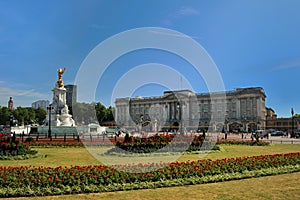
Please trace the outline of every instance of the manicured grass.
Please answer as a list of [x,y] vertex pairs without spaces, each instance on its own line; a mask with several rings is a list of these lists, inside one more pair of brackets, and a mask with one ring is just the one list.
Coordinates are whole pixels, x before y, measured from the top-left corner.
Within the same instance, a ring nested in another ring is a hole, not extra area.
[[37,166],[49,166],[49,167],[79,165],[77,166],[88,165],[97,165],[101,163],[93,157],[85,148],[36,148],[36,149],[40,154],[47,155],[46,157],[42,158],[37,158],[25,160],[8,161],[2,160],[0,161],[0,165],[3,166],[30,166],[28,165]]
[[214,159],[220,159],[232,157],[236,157],[251,156],[260,155],[273,154],[282,153],[299,152],[300,150],[300,145],[282,144],[273,144],[275,145],[267,146],[253,146],[235,145],[229,146],[231,145],[221,145],[221,146],[224,151],[222,152],[212,152],[207,155],[187,154],[182,156],[178,159],[179,161],[192,160],[197,160],[203,158]]
[[[76,165],[80,166],[87,165],[96,165],[100,164],[101,159],[100,157],[100,161],[93,157],[86,148],[36,148],[40,154],[47,155],[47,157],[43,158],[35,158],[27,160],[17,160],[13,161],[7,160],[1,160],[0,163],[1,166],[20,166],[24,165],[43,166],[49,166],[53,167],[60,166],[67,166]],[[261,146],[227,145],[222,145],[223,152],[212,152],[208,154],[185,154],[178,158],[179,161],[193,160],[206,159],[206,158],[213,159],[219,159],[231,157],[236,157],[256,155],[281,153],[298,152],[300,151],[300,145],[282,144],[276,144],[271,146]],[[161,161],[165,162],[175,157],[173,156],[155,156],[153,157],[148,157],[126,158],[131,162],[139,163],[140,162],[157,162]],[[115,156],[110,156],[112,157],[105,156],[105,159],[117,160],[118,158]]]
[[[67,195],[44,197],[18,198],[19,199],[44,199],[48,200],[53,199],[64,199],[68,200],[79,199],[151,199],[194,199],[300,199],[300,183],[299,185],[300,172],[298,173],[288,174],[268,177],[256,178],[235,181],[179,187],[162,188],[153,190],[142,190],[93,194]],[[53,167],[57,166],[86,165],[97,165],[101,163],[92,156],[86,148],[36,148],[40,154],[47,155],[45,158],[36,158],[27,160],[5,161],[0,161],[0,166],[20,166],[24,165],[43,166],[49,166]],[[187,154],[180,157],[178,161],[195,160],[204,158],[215,159],[220,159],[228,157],[235,157],[270,154],[296,152],[300,152],[300,145],[280,144],[276,144],[271,146],[262,146],[222,145],[223,152],[212,152],[206,155],[198,154]],[[145,160],[150,158],[142,158],[130,158],[130,161],[136,162]],[[165,161],[167,156],[157,156],[153,161],[157,162],[157,159],[161,159],[161,161]],[[117,158],[112,156],[111,159]]]
[[[133,199],[137,200],[148,199],[162,199],[166,200],[183,199],[209,199],[207,200],[214,199],[220,200],[235,199],[275,199],[285,199],[295,200],[300,199],[300,186],[299,182],[300,176],[300,172],[297,173],[274,176],[255,178],[234,181],[206,184],[195,185],[180,187],[175,187],[152,189],[128,191],[112,192],[91,194],[68,195],[41,197],[21,198],[17,198],[19,200],[50,200],[54,199],[65,200],[90,199],[88,200],[109,199],[119,200],[124,199]],[[16,198],[9,198],[9,200],[16,199]]]

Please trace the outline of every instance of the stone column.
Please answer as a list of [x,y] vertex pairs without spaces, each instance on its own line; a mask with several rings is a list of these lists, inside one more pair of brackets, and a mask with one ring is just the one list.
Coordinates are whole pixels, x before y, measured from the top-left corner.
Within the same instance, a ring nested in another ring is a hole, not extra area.
[[173,107],[172,103],[169,103],[169,114],[170,112],[169,119],[172,120],[173,118]]
[[240,99],[238,99],[240,98],[236,99],[236,117],[237,119],[241,119],[242,113],[241,115],[240,103]]

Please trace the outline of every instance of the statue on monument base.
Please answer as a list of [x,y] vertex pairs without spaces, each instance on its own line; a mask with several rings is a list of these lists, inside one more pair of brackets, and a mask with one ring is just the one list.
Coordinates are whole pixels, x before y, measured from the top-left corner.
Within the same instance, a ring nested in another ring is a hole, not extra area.
[[62,78],[63,73],[66,71],[66,68],[61,69],[61,68],[57,70],[58,74],[58,78],[56,87],[63,88],[64,88],[64,84]]
[[75,122],[72,118],[72,115],[69,114],[69,110],[67,105],[66,102],[66,91],[62,78],[63,73],[66,71],[66,68],[61,69],[61,68],[57,70],[58,74],[58,79],[53,90],[53,103],[52,101],[53,110],[48,110],[47,118],[46,119],[46,123],[50,122],[49,121],[49,113],[51,116],[51,124],[54,126],[75,126]]

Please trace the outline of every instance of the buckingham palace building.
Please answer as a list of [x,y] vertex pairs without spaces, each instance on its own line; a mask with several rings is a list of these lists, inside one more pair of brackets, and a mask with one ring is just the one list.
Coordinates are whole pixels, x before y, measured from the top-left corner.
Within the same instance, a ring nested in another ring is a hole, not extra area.
[[138,96],[133,98],[117,98],[115,101],[115,121],[117,126],[130,130],[143,131],[181,131],[179,132],[207,130],[208,131],[230,131],[228,132],[241,131],[248,132],[260,129],[264,129],[266,125],[266,113],[265,100],[266,96],[263,88],[259,87],[252,87],[250,88],[236,88],[232,91],[205,93],[195,93],[190,90],[164,91],[163,96],[145,97]]

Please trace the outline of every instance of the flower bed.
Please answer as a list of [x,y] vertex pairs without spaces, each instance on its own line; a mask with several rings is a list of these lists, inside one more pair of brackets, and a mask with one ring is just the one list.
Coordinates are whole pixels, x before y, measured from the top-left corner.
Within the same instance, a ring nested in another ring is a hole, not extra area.
[[267,142],[245,141],[224,140],[218,141],[216,145],[212,142],[204,140],[203,136],[199,136],[171,135],[155,135],[148,138],[144,138],[132,137],[127,141],[120,142],[120,141],[116,142],[116,147],[109,150],[104,154],[110,155],[127,154],[135,153],[142,154],[155,152],[162,153],[171,152],[169,153],[180,152],[198,152],[212,150],[220,150],[219,144],[234,145],[241,145],[262,146],[266,146],[270,144]]
[[[30,166],[12,167],[0,167],[0,196],[22,196],[39,194],[43,191],[48,194],[57,194],[54,192],[60,190],[60,194],[83,192],[89,192],[88,188],[95,188],[90,191],[99,191],[99,187],[103,191],[111,191],[112,187],[118,188],[120,190],[127,185],[133,184],[137,187],[148,188],[145,186],[160,183],[164,186],[167,182],[176,182],[176,180],[183,180],[183,183],[193,184],[192,180],[198,180],[194,182],[199,184],[199,180],[203,180],[208,179],[204,177],[219,177],[213,181],[221,181],[229,174],[238,175],[243,178],[243,174],[252,174],[248,172],[253,171],[253,176],[258,176],[256,172],[271,169],[266,173],[261,174],[277,174],[276,169],[287,169],[281,173],[292,171],[300,171],[300,152],[297,153],[267,155],[221,159],[217,160],[203,160],[183,162],[142,164],[136,165],[119,165],[110,167],[102,165],[94,166],[86,166],[58,167],[54,168],[48,167],[34,167]],[[129,168],[137,173],[128,172]],[[23,191],[23,193],[19,193],[15,191]],[[34,191],[30,195],[28,191]],[[230,181],[230,177],[225,179]]]
[[15,135],[11,136],[7,136],[2,134],[0,134],[0,160],[8,160],[19,159],[17,160],[23,159],[27,159],[31,156],[29,155],[33,155],[37,154],[37,151],[33,150],[30,149],[29,146],[16,139]]
[[148,189],[152,189],[164,187],[169,187],[190,185],[210,183],[226,181],[265,176],[276,175],[287,173],[297,172],[300,171],[300,165],[289,165],[287,166],[250,171],[246,171],[242,173],[231,173],[200,177],[181,178],[169,180],[161,180],[154,182],[134,182],[121,184],[113,183],[108,186],[102,185],[92,185],[94,184],[78,186],[80,185],[69,186],[61,185],[58,187],[38,187],[34,188],[28,187],[14,188],[8,187],[4,188],[0,188],[0,197],[9,197],[32,196],[38,196],[72,194],[86,193],[107,192],[122,191],[127,190]]
[[203,138],[199,136],[191,137],[192,136],[170,135],[156,135],[146,138],[137,138],[139,137],[132,138],[128,141],[120,142],[119,140],[116,144],[116,147],[106,152],[106,154],[110,154],[123,153],[127,154],[136,153],[143,153],[141,154],[147,153],[160,152],[158,153],[167,152],[185,152],[213,150],[219,150],[218,146],[215,146],[212,142],[206,141],[204,142]]
[[58,142],[54,141],[50,142],[51,141],[35,142],[37,141],[28,143],[30,145],[28,146],[35,147],[41,147],[45,148],[56,147],[84,147],[84,144],[81,142],[73,141],[75,142]]

